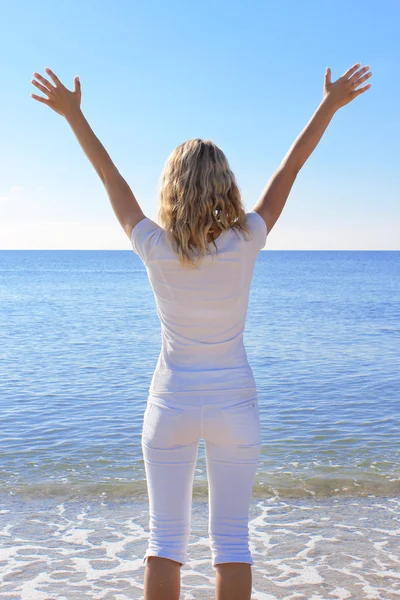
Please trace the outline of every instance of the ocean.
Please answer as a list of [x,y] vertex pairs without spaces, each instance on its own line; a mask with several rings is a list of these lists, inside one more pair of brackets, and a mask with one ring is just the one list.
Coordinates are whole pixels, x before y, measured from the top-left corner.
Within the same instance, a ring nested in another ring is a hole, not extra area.
[[[0,597],[9,600],[69,600],[86,598],[122,600],[143,597],[143,556],[148,536],[148,504],[140,442],[141,427],[150,383],[160,350],[161,336],[154,298],[142,260],[131,251],[0,251]],[[263,433],[263,450],[254,488],[249,525],[253,558],[253,600],[400,599],[400,251],[268,251],[260,252],[254,271],[244,341],[257,386]],[[201,441],[194,483],[192,527],[188,562],[182,569],[182,599],[213,598],[214,573],[207,535],[207,485],[204,447]]]

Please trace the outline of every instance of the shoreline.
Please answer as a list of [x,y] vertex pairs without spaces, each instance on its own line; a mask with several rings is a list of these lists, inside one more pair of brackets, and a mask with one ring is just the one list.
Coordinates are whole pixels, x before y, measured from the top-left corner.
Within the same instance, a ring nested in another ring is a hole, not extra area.
[[[366,497],[303,498],[290,501],[276,498],[252,500],[249,521],[250,546],[254,562],[252,600],[317,599],[333,598],[344,600],[348,598],[393,600],[400,597],[400,498],[370,495]],[[0,505],[2,547],[0,553],[3,575],[3,597],[24,600],[42,600],[52,598],[59,600],[81,600],[82,596],[98,600],[107,590],[120,600],[142,598],[144,567],[142,561],[148,538],[148,502],[125,499],[65,502],[59,502],[52,498],[25,501],[14,497],[7,507]],[[182,568],[182,600],[212,599],[215,577],[207,535],[208,517],[207,501],[193,499],[191,533],[188,550],[188,561]]]
[[[294,477],[292,473],[286,478],[278,473],[276,477],[270,476],[263,481],[258,478],[254,484],[252,498],[256,500],[268,500],[272,498],[291,500],[314,498],[318,499],[327,498],[363,498],[372,495],[386,497],[400,497],[400,477],[395,477],[391,474],[355,476],[336,475],[319,477],[315,475],[308,477]],[[147,485],[145,479],[127,481],[92,481],[88,480],[60,481],[47,480],[36,483],[28,482],[24,484],[3,484],[0,494],[0,503],[10,498],[16,498],[36,500],[52,498],[56,500],[69,502],[102,499],[116,500],[133,499],[140,502],[147,500]],[[207,479],[194,478],[193,487],[193,498],[200,501],[208,498],[208,484]]]

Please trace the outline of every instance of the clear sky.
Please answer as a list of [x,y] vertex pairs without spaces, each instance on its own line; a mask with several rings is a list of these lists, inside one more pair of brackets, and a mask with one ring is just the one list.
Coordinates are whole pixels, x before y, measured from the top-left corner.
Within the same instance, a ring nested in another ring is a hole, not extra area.
[[298,176],[284,209],[268,240],[266,249],[400,250],[400,122],[399,41],[400,4],[399,0],[265,1],[203,0],[199,2],[177,1],[92,0],[46,1],[15,0],[2,3],[0,57],[2,78],[0,168],[0,249],[130,249],[130,242],[116,218],[100,181],[63,118],[29,96],[38,92],[31,83],[34,70],[43,74],[48,65],[70,89],[77,74],[82,84],[82,110],[133,191],[146,216],[157,220],[159,178],[167,157],[178,144],[195,137],[210,138],[223,149],[237,178],[246,209],[251,210],[280,162],[321,101],[325,68],[331,66],[333,81],[356,62],[370,66],[372,87],[335,115],[323,139]]

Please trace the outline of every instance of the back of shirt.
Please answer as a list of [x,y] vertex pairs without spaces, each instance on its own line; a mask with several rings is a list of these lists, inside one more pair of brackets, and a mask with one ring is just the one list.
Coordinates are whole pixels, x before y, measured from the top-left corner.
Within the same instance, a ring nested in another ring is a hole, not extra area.
[[256,389],[254,377],[248,361],[243,341],[250,289],[256,258],[266,241],[267,231],[265,222],[258,213],[252,211],[245,214],[252,235],[233,229],[222,232],[215,241],[218,251],[217,256],[213,244],[208,244],[214,255],[207,254],[198,268],[182,266],[177,255],[169,245],[165,231],[157,224],[146,216],[133,228],[131,240],[134,252],[138,254],[145,265],[154,294],[161,325],[162,347],[150,388],[150,393],[196,391],[210,392],[220,390]]

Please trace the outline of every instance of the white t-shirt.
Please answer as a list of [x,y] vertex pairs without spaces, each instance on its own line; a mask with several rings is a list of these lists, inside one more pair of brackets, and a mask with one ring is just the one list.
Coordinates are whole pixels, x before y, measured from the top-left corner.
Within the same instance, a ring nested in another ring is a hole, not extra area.
[[146,216],[133,229],[131,239],[133,250],[143,260],[155,298],[157,310],[161,325],[161,350],[150,386],[150,393],[197,391],[211,392],[220,390],[257,389],[252,370],[248,362],[243,339],[252,276],[257,255],[266,243],[267,231],[265,220],[257,213],[252,211],[245,214],[252,234],[245,240],[245,233],[232,229],[222,232],[215,241],[218,249],[218,257],[212,243],[208,245],[215,255],[206,254],[199,268],[182,267],[176,254],[169,245],[165,230]]

